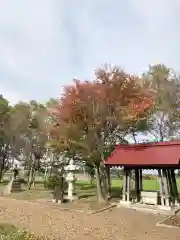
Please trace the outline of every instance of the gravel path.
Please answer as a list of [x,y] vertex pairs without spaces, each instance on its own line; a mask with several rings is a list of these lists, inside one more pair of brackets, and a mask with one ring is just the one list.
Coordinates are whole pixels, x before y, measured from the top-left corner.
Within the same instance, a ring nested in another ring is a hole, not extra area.
[[144,240],[180,240],[180,230],[169,229],[157,227],[155,226],[156,222],[163,218],[151,214],[143,213],[127,209],[117,209],[115,208],[108,211],[93,215],[89,215],[82,213],[62,210],[46,205],[42,205],[38,203],[32,203],[20,200],[0,198],[0,222],[6,222],[11,223],[20,228],[24,228],[38,235],[43,235],[49,237],[50,239],[67,240]]

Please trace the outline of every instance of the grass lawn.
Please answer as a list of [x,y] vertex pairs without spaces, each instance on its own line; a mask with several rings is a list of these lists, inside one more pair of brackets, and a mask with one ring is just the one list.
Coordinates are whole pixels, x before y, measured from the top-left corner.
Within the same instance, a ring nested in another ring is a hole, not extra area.
[[[159,184],[158,180],[155,179],[151,180],[143,180],[143,188],[145,191],[158,190],[159,188]],[[122,188],[123,180],[113,180],[111,181],[112,189],[116,189],[117,190],[121,188]],[[78,181],[77,180],[77,185],[82,185],[86,186],[90,185],[90,181],[85,180],[81,181],[82,180]],[[179,191],[180,193],[180,178],[178,178],[177,181],[177,183]]]
[[0,224],[0,239],[9,240],[23,240],[28,239],[35,240],[40,239],[31,234],[24,231],[22,231],[18,229],[14,226],[9,224],[1,223]]

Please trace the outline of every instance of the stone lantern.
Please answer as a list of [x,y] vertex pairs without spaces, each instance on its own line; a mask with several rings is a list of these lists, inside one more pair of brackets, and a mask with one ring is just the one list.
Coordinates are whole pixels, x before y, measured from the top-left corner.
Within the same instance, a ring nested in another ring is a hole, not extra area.
[[68,181],[68,194],[67,199],[72,202],[72,201],[77,199],[77,196],[75,194],[75,189],[74,184],[77,179],[76,178],[75,174],[76,172],[79,168],[78,166],[74,164],[74,160],[72,158],[69,163],[70,164],[65,167],[65,171],[67,172],[66,179],[67,183]]

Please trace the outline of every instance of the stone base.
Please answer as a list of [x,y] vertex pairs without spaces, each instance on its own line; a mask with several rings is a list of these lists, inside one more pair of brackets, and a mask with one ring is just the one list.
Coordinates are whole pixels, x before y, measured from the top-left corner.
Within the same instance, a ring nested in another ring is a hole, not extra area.
[[75,195],[71,196],[70,198],[70,196],[66,196],[65,199],[71,202],[72,202],[78,199],[79,198]]

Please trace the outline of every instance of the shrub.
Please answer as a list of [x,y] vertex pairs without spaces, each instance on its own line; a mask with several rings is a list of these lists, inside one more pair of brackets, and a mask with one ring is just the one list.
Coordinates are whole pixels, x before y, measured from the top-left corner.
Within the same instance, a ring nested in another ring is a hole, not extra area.
[[53,189],[58,185],[62,185],[62,177],[61,176],[53,175],[54,176],[50,176],[45,182],[44,180],[44,187],[49,189]]
[[143,174],[143,179],[146,180],[156,180],[157,178],[158,177],[150,174],[145,174],[144,176]]

